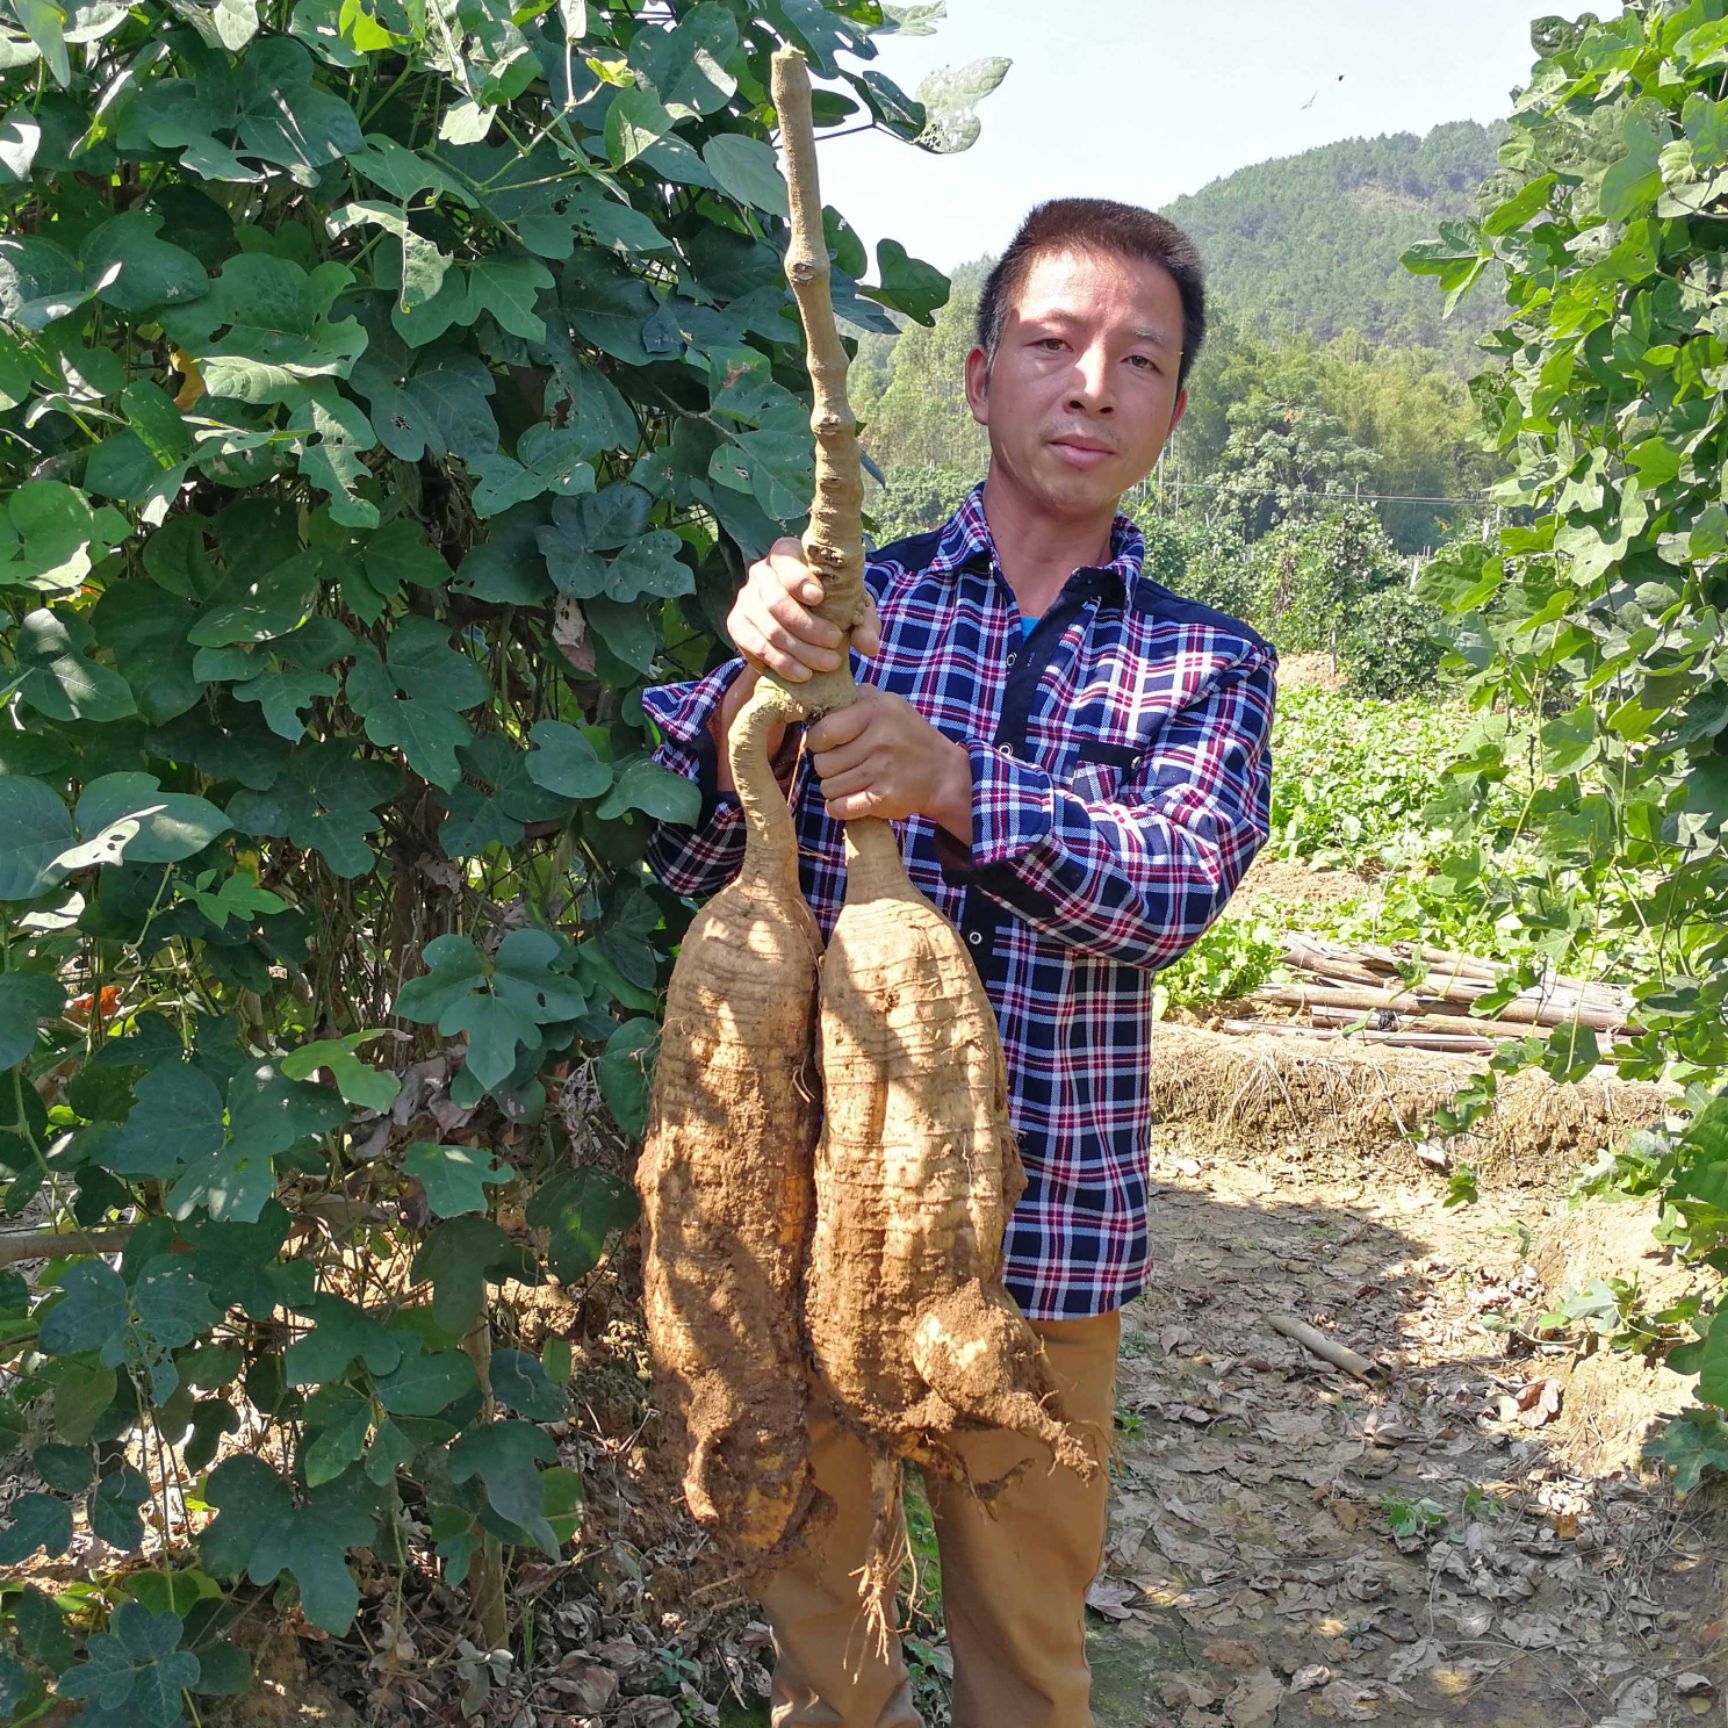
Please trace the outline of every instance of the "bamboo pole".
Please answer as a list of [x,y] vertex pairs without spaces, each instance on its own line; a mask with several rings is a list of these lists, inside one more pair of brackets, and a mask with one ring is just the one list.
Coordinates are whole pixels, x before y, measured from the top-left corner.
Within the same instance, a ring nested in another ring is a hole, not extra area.
[[[1436,991],[1402,984],[1378,990],[1352,986],[1299,985],[1267,985],[1252,993],[1255,1000],[1306,1010],[1316,1005],[1367,1012],[1384,1010],[1474,1019],[1485,1024],[1490,1016],[1470,1017],[1469,1008],[1486,991],[1461,984]],[[1556,1002],[1525,994],[1499,1007],[1491,1018],[1509,1024],[1552,1028],[1573,1023],[1607,1032],[1631,1030],[1620,1013],[1572,1001]]]
[[1268,1315],[1268,1324],[1276,1331],[1294,1340],[1329,1364],[1371,1385],[1386,1385],[1389,1376],[1382,1367],[1309,1325],[1287,1314]]
[[[1459,1035],[1459,1017],[1418,1013],[1400,1014],[1394,1016],[1396,1023],[1388,1026],[1370,1026],[1362,1029],[1377,1032],[1424,1032],[1442,1035]],[[1529,1026],[1505,1024],[1488,1019],[1470,1018],[1471,1036],[1498,1039],[1520,1038],[1529,1035]],[[1361,1013],[1346,1009],[1315,1006],[1309,1010],[1310,1018],[1319,1026],[1358,1026],[1364,1017]]]
[[1232,1019],[1222,1022],[1221,1031],[1238,1037],[1263,1035],[1286,1038],[1302,1038],[1318,1042],[1349,1040],[1449,1054],[1491,1055],[1496,1047],[1491,1039],[1461,1034],[1363,1032],[1347,1034],[1336,1027],[1317,1028],[1295,1023]]

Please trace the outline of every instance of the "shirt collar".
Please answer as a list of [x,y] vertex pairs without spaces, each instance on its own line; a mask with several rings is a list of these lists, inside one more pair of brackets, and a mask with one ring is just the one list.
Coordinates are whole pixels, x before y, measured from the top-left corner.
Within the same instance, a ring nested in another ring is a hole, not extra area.
[[[983,482],[976,484],[940,530],[936,552],[926,569],[935,574],[950,574],[966,568],[987,572],[995,561],[994,549],[983,505]],[[1141,601],[1145,547],[1143,533],[1130,518],[1120,512],[1114,516],[1111,533],[1111,559],[1106,565],[1092,568],[1102,592],[1119,584],[1122,591]]]

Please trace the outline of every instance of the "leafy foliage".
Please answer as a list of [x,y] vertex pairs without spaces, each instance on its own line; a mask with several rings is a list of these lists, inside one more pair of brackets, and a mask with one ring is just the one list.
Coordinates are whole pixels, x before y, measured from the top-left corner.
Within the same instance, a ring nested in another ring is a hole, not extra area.
[[[66,1551],[79,1521],[119,1551],[163,1543],[170,1498],[192,1508],[202,1584],[275,1588],[326,1633],[345,1633],[360,1601],[354,1551],[395,1566],[436,1558],[458,1583],[488,1541],[559,1554],[581,1494],[536,1423],[562,1416],[568,1358],[468,1348],[497,1283],[585,1276],[635,1215],[624,1155],[643,1118],[659,990],[688,913],[641,870],[649,818],[692,819],[694,789],[654,766],[641,688],[711,661],[717,614],[744,561],[801,517],[811,468],[800,332],[781,274],[785,197],[771,140],[768,58],[791,40],[825,79],[821,124],[861,118],[934,149],[957,147],[993,74],[974,68],[914,102],[864,63],[900,17],[865,2],[676,0],[670,6],[330,4],[71,4],[0,21],[0,476],[0,670],[11,724],[0,735],[0,1134],[4,1208],[88,1239],[32,1282],[0,1273],[1,1445],[31,1436],[30,1485],[0,1529],[3,1563]],[[202,1590],[77,1616],[81,1658],[51,1604],[9,1592],[0,1693],[85,1699],[87,1722],[180,1723],[183,1692],[243,1686]],[[885,239],[873,288],[857,236],[830,210],[836,304],[853,335],[931,316],[945,281]]]
[[[1720,0],[1634,0],[1612,21],[1540,19],[1531,33],[1539,57],[1500,151],[1500,168],[1480,220],[1451,223],[1405,258],[1412,271],[1437,278],[1452,305],[1490,270],[1505,274],[1506,324],[1491,340],[1500,364],[1472,386],[1509,473],[1498,495],[1519,510],[1490,543],[1464,548],[1433,570],[1427,593],[1461,620],[1456,657],[1476,705],[1529,715],[1536,749],[1524,761],[1488,728],[1459,768],[1456,823],[1495,843],[1494,795],[1522,765],[1533,775],[1510,865],[1519,920],[1528,931],[1565,922],[1590,948],[1619,949],[1631,962],[1641,1035],[1620,1070],[1689,1082],[1694,1124],[1677,1142],[1627,1153],[1601,1179],[1681,1198],[1686,1250],[1720,1268],[1728,1259],[1728,1217],[1714,1203],[1728,1160],[1718,1094],[1728,1066],[1728,664],[1722,650],[1728,523],[1721,483],[1728,436],[1719,385],[1724,362],[1721,191],[1728,150],[1720,83],[1728,52],[1728,7]],[[1672,1429],[1666,1456],[1690,1471],[1721,1456],[1706,1422]],[[1698,1396],[1714,1406],[1728,1401],[1709,1316],[1702,1350],[1675,1361],[1703,1371]]]

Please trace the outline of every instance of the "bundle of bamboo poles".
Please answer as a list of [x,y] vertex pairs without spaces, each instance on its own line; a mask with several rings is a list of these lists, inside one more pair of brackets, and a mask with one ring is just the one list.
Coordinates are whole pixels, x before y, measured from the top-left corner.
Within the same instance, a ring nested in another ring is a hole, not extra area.
[[1634,1034],[1631,994],[1621,987],[1549,974],[1538,985],[1520,990],[1485,1015],[1471,1012],[1480,999],[1502,991],[1511,967],[1504,963],[1415,943],[1344,944],[1297,932],[1286,938],[1281,962],[1295,977],[1290,983],[1268,984],[1252,993],[1252,1000],[1297,1010],[1300,1018],[1287,1021],[1227,1020],[1222,1029],[1237,1034],[1282,1034],[1324,1039],[1348,1036],[1381,1043],[1461,1054],[1492,1054],[1496,1040],[1574,1025],[1591,1028],[1605,1054],[1611,1054],[1617,1039]]

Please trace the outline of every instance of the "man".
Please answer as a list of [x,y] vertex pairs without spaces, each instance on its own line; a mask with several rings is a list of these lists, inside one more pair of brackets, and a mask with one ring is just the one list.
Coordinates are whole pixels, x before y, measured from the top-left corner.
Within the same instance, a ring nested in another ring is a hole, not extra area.
[[[1275,654],[1250,628],[1178,597],[1142,575],[1142,537],[1115,509],[1124,490],[1148,474],[1179,417],[1206,320],[1199,262],[1190,241],[1160,217],[1119,203],[1071,198],[1035,208],[986,282],[966,374],[968,404],[990,440],[988,476],[942,529],[883,548],[866,570],[876,614],[851,636],[862,699],[810,726],[795,764],[786,739],[775,764],[795,806],[805,892],[826,934],[837,912],[844,883],[840,822],[867,815],[897,822],[910,877],[958,926],[998,1015],[1028,1186],[1006,1232],[1004,1282],[1042,1337],[1071,1418],[1110,1435],[1120,1307],[1146,1284],[1150,975],[1185,950],[1219,913],[1266,834]],[[1103,1555],[1107,1481],[1084,1484],[1040,1456],[987,1511],[957,1485],[927,1482],[939,1541],[957,1728],[1081,1728],[1090,1721],[1083,1597]],[[809,611],[822,592],[788,538],[752,568],[727,622],[740,656],[697,682],[649,691],[644,703],[664,734],[656,759],[703,785],[696,827],[659,826],[649,862],[675,891],[706,896],[732,877],[743,854],[743,826],[726,764],[725,733],[765,666],[793,683],[838,664],[841,634]],[[776,1652],[775,1728],[911,1728],[917,1721],[903,1664],[876,1656],[861,1630],[855,1577],[869,1530],[865,1451],[818,1399],[811,1423],[817,1478],[838,1506],[834,1522],[765,1588]],[[1016,1436],[987,1431],[958,1440],[975,1479],[993,1479],[1036,1450]]]

